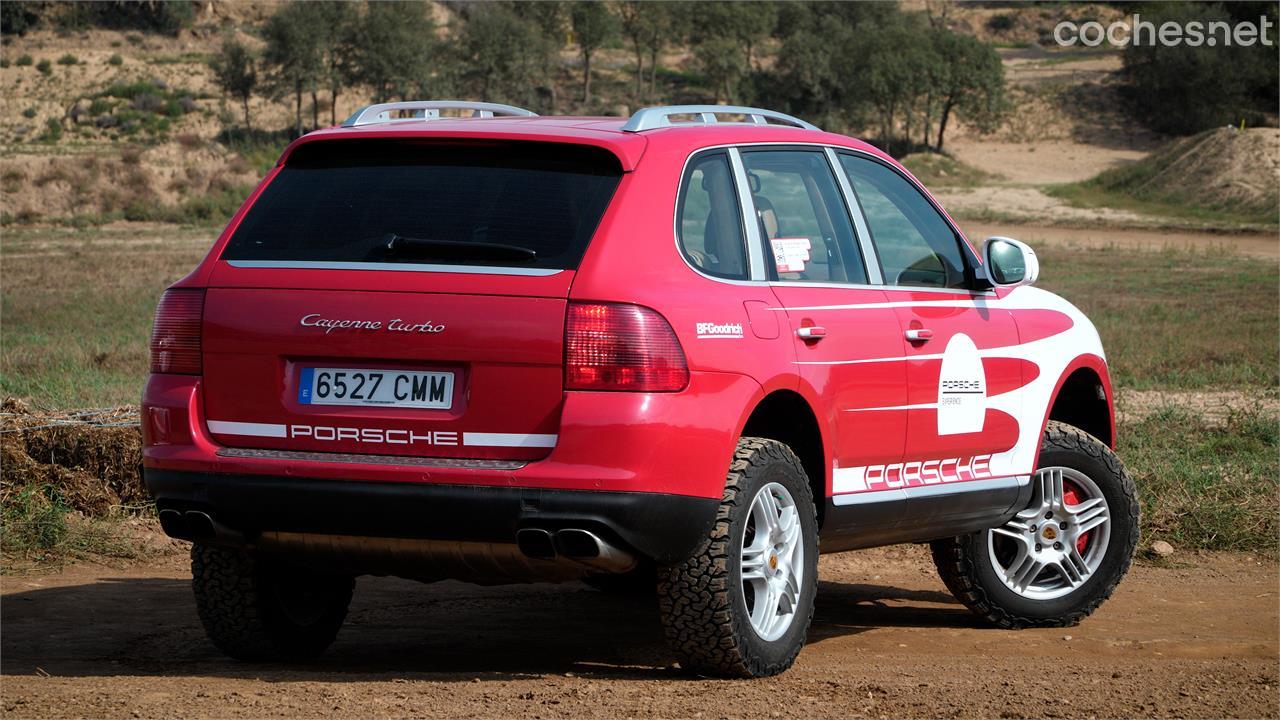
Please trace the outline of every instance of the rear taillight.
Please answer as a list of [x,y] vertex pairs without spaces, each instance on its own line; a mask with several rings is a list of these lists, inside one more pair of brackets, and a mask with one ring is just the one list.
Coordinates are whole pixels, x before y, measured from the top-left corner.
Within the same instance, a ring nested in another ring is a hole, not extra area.
[[628,304],[572,303],[568,306],[565,353],[565,386],[570,390],[640,391],[645,392],[680,391],[688,385],[689,373],[685,357],[676,335],[665,319],[653,309]]
[[204,290],[177,289],[165,291],[157,307],[150,344],[151,372],[156,373],[200,375],[202,371],[201,352],[201,328],[204,297]]

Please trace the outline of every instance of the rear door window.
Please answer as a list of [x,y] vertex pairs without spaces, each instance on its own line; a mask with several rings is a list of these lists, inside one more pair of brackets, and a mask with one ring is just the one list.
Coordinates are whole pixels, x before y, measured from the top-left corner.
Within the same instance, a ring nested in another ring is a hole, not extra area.
[[250,209],[221,256],[223,260],[291,263],[366,264],[407,263],[566,269],[576,268],[621,178],[621,168],[615,156],[599,148],[564,144],[460,141],[334,140],[300,146]]
[[849,214],[824,153],[806,150],[744,150],[742,155],[753,197],[759,228],[779,281],[864,284],[868,281],[864,263],[857,245]]

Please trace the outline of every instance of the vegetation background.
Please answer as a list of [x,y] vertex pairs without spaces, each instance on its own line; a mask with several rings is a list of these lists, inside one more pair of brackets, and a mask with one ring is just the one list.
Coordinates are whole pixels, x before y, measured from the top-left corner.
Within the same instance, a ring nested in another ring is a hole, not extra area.
[[[117,542],[102,518],[146,519],[148,511],[136,477],[135,401],[146,373],[150,313],[162,288],[189,270],[290,140],[378,100],[448,97],[511,103],[549,114],[626,115],[644,105],[678,103],[729,103],[771,107],[871,141],[904,161],[940,198],[972,238],[1008,233],[1035,242],[1045,263],[1044,284],[1082,307],[1099,325],[1119,389],[1121,453],[1142,489],[1148,540],[1165,539],[1181,547],[1277,550],[1277,365],[1280,198],[1280,132],[1277,126],[1277,3],[1027,3],[914,0],[902,3],[752,2],[213,2],[113,0],[93,3],[0,2],[0,201],[0,394],[0,445],[6,558],[28,559],[139,552],[150,543]],[[1137,11],[1147,20],[1271,21],[1271,44],[1244,48],[1058,48],[1051,37],[1058,21],[1113,23]]]

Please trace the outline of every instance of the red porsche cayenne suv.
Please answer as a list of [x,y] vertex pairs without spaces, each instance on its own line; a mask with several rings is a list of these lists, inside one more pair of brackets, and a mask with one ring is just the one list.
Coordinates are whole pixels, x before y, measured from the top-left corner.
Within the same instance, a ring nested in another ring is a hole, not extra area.
[[501,104],[430,101],[370,105],[337,127],[307,134],[289,147],[194,271],[165,292],[157,309],[143,412],[145,478],[167,534],[191,541],[195,599],[208,636],[225,654],[245,660],[304,658],[323,652],[340,630],[358,574],[486,583],[584,580],[602,589],[655,589],[671,649],[691,673],[763,677],[789,668],[805,641],[817,588],[817,554],[896,543],[929,541],[940,575],[957,598],[991,623],[1010,628],[1078,623],[1109,596],[1128,567],[1139,531],[1135,488],[1115,454],[1111,383],[1096,329],[1072,304],[1034,287],[1039,261],[1027,245],[1002,237],[975,248],[910,172],[872,146],[776,112],[738,106],[647,107],[629,118],[545,117]]

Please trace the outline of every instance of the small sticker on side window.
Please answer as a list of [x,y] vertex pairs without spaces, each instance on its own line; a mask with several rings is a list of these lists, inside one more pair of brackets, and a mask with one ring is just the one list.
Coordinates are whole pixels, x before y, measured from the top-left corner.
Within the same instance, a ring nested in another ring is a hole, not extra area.
[[773,238],[771,242],[778,273],[805,272],[805,263],[810,260],[811,241],[807,238]]

